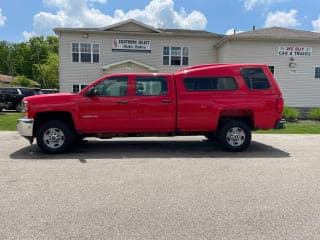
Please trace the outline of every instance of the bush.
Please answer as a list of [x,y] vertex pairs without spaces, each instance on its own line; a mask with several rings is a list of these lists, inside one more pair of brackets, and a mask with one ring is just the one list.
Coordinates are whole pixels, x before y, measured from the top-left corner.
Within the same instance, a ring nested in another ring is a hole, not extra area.
[[24,87],[31,87],[32,85],[31,79],[30,79],[23,75],[19,75],[18,77],[17,75],[15,82],[14,80],[13,85]]
[[320,120],[320,108],[314,108],[316,109],[312,109],[309,115],[310,119],[316,120]]
[[282,116],[284,118],[288,121],[290,122],[291,121],[296,121],[298,117],[299,113],[297,109],[295,108],[293,108],[285,106],[284,109]]

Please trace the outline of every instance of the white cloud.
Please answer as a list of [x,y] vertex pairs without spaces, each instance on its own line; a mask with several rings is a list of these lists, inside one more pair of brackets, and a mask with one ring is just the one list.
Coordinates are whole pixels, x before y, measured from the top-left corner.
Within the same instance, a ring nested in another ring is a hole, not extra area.
[[107,0],[91,0],[91,2],[97,2],[103,4],[107,2]]
[[237,30],[233,28],[230,29],[225,32],[225,35],[233,35],[234,33],[238,34],[236,33],[241,33],[245,31],[239,30]]
[[29,40],[30,38],[35,36],[36,34],[33,32],[24,31],[22,34],[25,39],[25,40]]
[[4,26],[6,22],[7,18],[6,17],[2,15],[2,10],[0,7],[0,27]]
[[107,2],[107,0],[43,0],[45,5],[52,8],[57,8],[57,13],[45,12],[38,13],[34,16],[33,27],[33,32],[37,35],[45,34],[44,35],[52,34],[52,29],[56,27],[102,27],[131,18],[135,19],[144,23],[155,27],[172,28],[201,29],[205,29],[207,23],[207,19],[204,14],[198,11],[193,11],[188,14],[182,7],[178,13],[174,8],[174,0],[151,0],[149,4],[143,9],[136,9],[125,12],[121,9],[116,10],[112,15],[107,15],[100,11],[99,9],[92,7],[92,3],[97,2],[102,4]]
[[265,23],[265,27],[275,27],[273,26],[282,27],[295,27],[300,25],[299,21],[297,19],[297,10],[296,10],[293,9],[288,12],[286,12],[278,11],[274,13],[270,12],[267,15],[267,17]]
[[289,1],[287,0],[244,0],[244,6],[246,10],[251,10],[257,5],[269,5],[275,3],[283,2],[285,1]]
[[320,15],[318,19],[312,21],[313,31],[318,32],[320,32]]

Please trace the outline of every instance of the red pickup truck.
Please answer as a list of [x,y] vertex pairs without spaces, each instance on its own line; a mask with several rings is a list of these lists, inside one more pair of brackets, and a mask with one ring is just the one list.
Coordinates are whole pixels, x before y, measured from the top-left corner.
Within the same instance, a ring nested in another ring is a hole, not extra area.
[[32,141],[35,137],[39,148],[48,153],[61,153],[81,139],[88,136],[94,136],[102,138],[141,136],[205,135],[209,140],[217,139],[223,148],[230,151],[239,151],[249,147],[251,140],[251,130],[262,129],[280,128],[283,124],[281,118],[284,104],[281,92],[272,74],[266,65],[258,64],[208,64],[188,67],[171,74],[167,73],[124,73],[107,75],[97,80],[77,94],[64,93],[33,96],[24,98],[23,104],[26,114],[25,118],[18,119],[17,128],[21,135]]

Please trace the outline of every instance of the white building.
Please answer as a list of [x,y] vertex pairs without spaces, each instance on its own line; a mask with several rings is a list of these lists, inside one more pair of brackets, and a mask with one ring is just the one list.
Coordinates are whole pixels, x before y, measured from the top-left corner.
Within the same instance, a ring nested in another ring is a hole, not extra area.
[[272,28],[250,31],[228,36],[202,31],[170,29],[157,29],[133,20],[129,20],[103,28],[57,28],[53,30],[59,35],[60,91],[65,92],[76,92],[96,79],[108,73],[123,72],[172,72],[184,66],[207,63],[237,63],[241,62],[254,63],[265,63],[270,67],[283,91],[286,105],[297,107],[320,107],[320,33],[280,28]]

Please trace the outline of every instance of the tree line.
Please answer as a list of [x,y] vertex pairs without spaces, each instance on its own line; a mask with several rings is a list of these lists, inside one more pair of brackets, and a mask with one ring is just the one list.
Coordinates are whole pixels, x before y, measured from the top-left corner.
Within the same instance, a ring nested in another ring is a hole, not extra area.
[[41,36],[39,37],[31,37],[28,41],[19,43],[11,43],[7,41],[0,41],[0,73],[16,77],[14,84],[22,86],[31,86],[32,84],[31,80],[38,82],[42,88],[58,88],[58,68],[59,64],[58,55],[58,38],[54,36],[45,37]]

